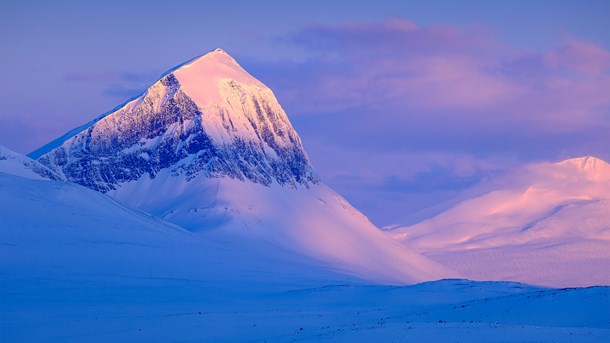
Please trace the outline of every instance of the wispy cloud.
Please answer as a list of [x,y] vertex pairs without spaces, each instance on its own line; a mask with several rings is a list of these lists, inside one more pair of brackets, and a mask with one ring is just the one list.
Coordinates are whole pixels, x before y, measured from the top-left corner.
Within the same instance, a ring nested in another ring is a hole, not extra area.
[[[452,119],[459,110],[466,110],[473,121],[487,122],[490,126],[511,124],[522,129],[546,121],[547,127],[569,129],[572,124],[599,124],[599,108],[610,105],[610,93],[604,91],[610,84],[610,53],[595,44],[568,38],[549,51],[527,52],[512,50],[493,38],[485,27],[452,27],[439,25],[422,28],[406,20],[394,19],[385,22],[364,24],[350,23],[333,26],[311,26],[294,33],[285,40],[306,50],[316,57],[316,64],[293,65],[293,88],[298,88],[300,92],[287,91],[298,112],[335,112],[356,107],[367,107],[373,110],[401,111],[411,116],[427,111],[425,115]],[[462,111],[458,114],[461,121],[466,113]],[[301,67],[305,76],[297,77]]]

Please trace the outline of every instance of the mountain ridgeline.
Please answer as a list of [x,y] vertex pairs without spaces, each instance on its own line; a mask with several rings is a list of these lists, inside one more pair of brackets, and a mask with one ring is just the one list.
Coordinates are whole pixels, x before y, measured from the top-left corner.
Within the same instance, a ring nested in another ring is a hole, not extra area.
[[299,138],[271,90],[247,73],[224,51],[219,49],[192,60],[168,72],[142,95],[84,127],[73,135],[67,137],[55,147],[45,146],[30,154],[52,170],[72,181],[102,192],[113,190],[122,183],[137,180],[147,174],[152,180],[161,169],[170,168],[173,175],[186,175],[189,180],[200,174],[210,177],[228,177],[268,185],[275,183],[290,187],[315,185],[319,180],[310,163]]

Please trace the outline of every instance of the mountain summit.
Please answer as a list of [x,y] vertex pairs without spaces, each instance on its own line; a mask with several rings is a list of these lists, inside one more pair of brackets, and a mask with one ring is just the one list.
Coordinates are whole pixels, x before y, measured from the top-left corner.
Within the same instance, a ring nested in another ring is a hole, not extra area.
[[570,159],[557,163],[558,166],[562,166],[568,168],[574,168],[579,171],[583,173],[589,181],[603,181],[610,182],[610,165],[605,161],[595,157],[591,156],[587,156],[583,157]]
[[39,149],[30,155],[68,179],[103,192],[116,189],[119,184],[135,180],[146,174],[153,178],[162,169],[171,168],[173,173],[187,175],[189,179],[201,173],[209,177],[227,177],[268,185],[275,183],[292,186],[314,184],[319,182],[304,150],[300,139],[271,90],[249,74],[223,50],[218,49],[172,69],[140,96],[82,127],[76,132]]
[[[110,112],[48,144],[30,155],[66,179],[106,193],[132,206],[178,225],[228,249],[239,251],[269,260],[300,266],[382,283],[403,284],[460,276],[451,270],[407,248],[381,231],[340,196],[320,182],[310,163],[299,138],[271,90],[249,74],[224,51],[218,49],[183,64],[167,72],[143,94]],[[264,272],[277,275],[277,270]]]

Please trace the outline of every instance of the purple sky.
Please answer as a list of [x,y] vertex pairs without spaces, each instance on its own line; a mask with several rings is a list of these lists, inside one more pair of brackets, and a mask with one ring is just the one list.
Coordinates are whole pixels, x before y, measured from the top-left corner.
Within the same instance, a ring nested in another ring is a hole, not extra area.
[[593,155],[610,161],[610,31],[607,23],[610,1],[370,1],[242,2],[156,1],[104,2],[97,5],[67,1],[51,2],[3,1],[0,5],[0,66],[4,79],[0,86],[0,144],[25,154],[139,93],[170,67],[220,46],[234,56],[246,69],[274,90],[300,135],[311,158],[323,179],[379,225],[422,218],[452,201],[463,190],[491,176],[529,162]]

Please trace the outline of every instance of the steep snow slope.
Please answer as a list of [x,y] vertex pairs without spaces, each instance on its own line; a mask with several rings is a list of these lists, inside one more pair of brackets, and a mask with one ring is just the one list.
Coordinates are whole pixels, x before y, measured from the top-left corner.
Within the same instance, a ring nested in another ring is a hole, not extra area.
[[[18,157],[12,161],[11,173],[0,172],[0,207],[1,233],[0,237],[2,272],[7,278],[24,273],[44,274],[49,273],[56,276],[73,277],[79,275],[105,275],[159,278],[186,278],[213,283],[234,280],[271,283],[286,279],[290,283],[307,279],[344,281],[353,279],[322,268],[312,268],[312,263],[306,259],[283,255],[281,251],[273,251],[265,258],[253,255],[237,244],[230,247],[222,247],[182,228],[125,205],[108,196],[73,183],[40,178],[29,178],[28,166],[20,163],[28,158],[14,154]],[[271,274],[277,276],[277,280],[269,280]]]
[[493,182],[488,193],[464,201],[435,217],[412,226],[391,230],[391,234],[409,246],[457,269],[469,277],[478,279],[513,280],[544,285],[565,286],[610,284],[610,186],[610,164],[593,157],[583,157],[552,164],[531,165]]
[[455,276],[456,273],[406,248],[375,227],[364,215],[352,207],[340,196],[322,184],[307,188],[289,189],[275,185],[267,187],[258,184],[229,179],[210,179],[200,175],[188,183],[180,177],[171,177],[168,171],[161,171],[155,179],[146,178],[125,184],[109,194],[147,212],[184,227],[224,246],[231,246],[239,242],[242,249],[247,249],[260,255],[267,255],[269,251],[282,251],[306,257],[342,273],[381,283],[403,284]]
[[218,49],[172,69],[142,95],[115,111],[95,120],[78,132],[67,135],[64,142],[55,141],[30,156],[40,156],[39,161],[69,180],[105,192],[122,201],[179,225],[227,247],[238,246],[260,256],[267,256],[274,251],[282,251],[287,255],[314,261],[322,268],[328,268],[375,282],[401,284],[459,276],[455,272],[406,248],[383,233],[343,199],[320,182],[307,158],[300,139],[271,91],[239,66],[226,52]]

